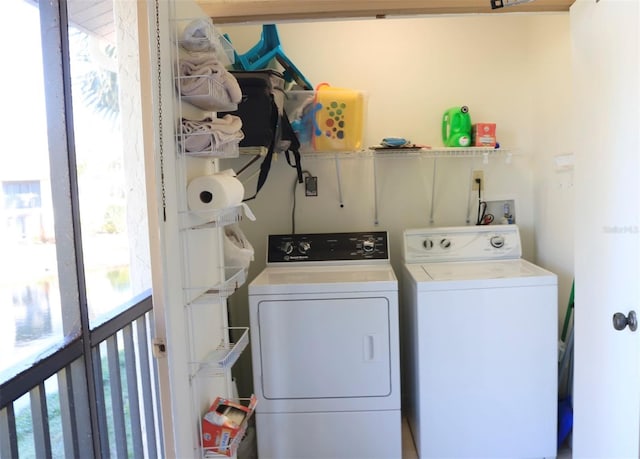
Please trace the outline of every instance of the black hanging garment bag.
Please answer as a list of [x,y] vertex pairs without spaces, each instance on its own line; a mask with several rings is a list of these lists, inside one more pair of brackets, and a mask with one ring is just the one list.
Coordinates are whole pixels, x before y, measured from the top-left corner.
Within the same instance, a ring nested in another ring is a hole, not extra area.
[[232,71],[242,91],[243,96],[236,111],[219,113],[219,117],[229,113],[240,117],[242,121],[244,138],[240,143],[240,147],[265,147],[267,151],[261,165],[255,194],[244,201],[250,200],[255,198],[267,179],[274,153],[284,152],[289,165],[296,168],[299,183],[303,183],[299,149],[300,144],[284,110],[284,76],[279,72],[270,69],[255,71]]

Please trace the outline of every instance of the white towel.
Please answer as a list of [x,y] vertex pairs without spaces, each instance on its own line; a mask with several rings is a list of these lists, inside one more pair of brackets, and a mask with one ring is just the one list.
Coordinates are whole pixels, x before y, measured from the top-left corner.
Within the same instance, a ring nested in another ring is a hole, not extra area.
[[[241,103],[242,97],[241,89],[235,77],[229,72],[226,69],[215,56],[208,55],[206,56],[192,57],[181,61],[179,66],[180,76],[180,90],[182,95],[187,96],[210,96],[214,97],[218,94],[212,94],[212,89],[210,86],[210,80],[213,80],[220,84],[224,91],[224,96],[233,104]],[[224,103],[224,100],[219,101]]]
[[190,152],[202,152],[210,149],[212,140],[210,132],[208,132],[204,126],[204,123],[201,124],[195,121],[183,120],[182,123],[182,140],[185,151]]
[[179,68],[180,74],[180,88],[182,95],[190,96],[199,95],[209,95],[210,91],[209,84],[209,79],[216,80],[223,85],[224,81],[224,74],[228,73],[226,70],[215,57],[207,56],[197,57],[181,60]]
[[241,103],[242,97],[242,92],[239,84],[235,76],[228,72],[222,75],[223,81],[223,85],[227,92],[232,103],[237,104]]
[[221,118],[209,118],[199,121],[182,119],[182,130],[184,147],[187,152],[200,152],[218,148],[227,143],[235,141],[238,142],[244,138],[244,134],[241,129],[242,127],[242,122],[240,118],[234,115],[228,114]]

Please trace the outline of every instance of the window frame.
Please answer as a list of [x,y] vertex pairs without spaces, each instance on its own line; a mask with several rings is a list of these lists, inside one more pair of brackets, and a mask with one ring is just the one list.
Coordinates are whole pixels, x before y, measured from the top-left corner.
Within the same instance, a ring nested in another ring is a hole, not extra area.
[[[132,298],[120,308],[121,312],[91,330],[86,287],[81,230],[78,181],[77,177],[71,85],[70,58],[68,32],[67,0],[51,0],[44,2],[29,0],[39,8],[43,66],[45,82],[46,115],[51,179],[54,216],[54,231],[56,238],[56,252],[61,304],[63,312],[63,339],[58,346],[51,349],[48,355],[4,382],[0,383],[0,410],[7,408],[13,413],[12,403],[35,388],[54,375],[73,365],[74,376],[83,382],[82,387],[69,389],[74,391],[74,403],[86,405],[80,408],[89,414],[90,424],[83,428],[91,434],[90,440],[79,440],[86,446],[84,442],[91,441],[94,458],[104,457],[104,442],[109,440],[99,438],[101,433],[95,367],[100,365],[95,359],[93,350],[103,342],[154,309],[150,289]],[[74,363],[80,359],[83,369]],[[74,445],[75,452],[84,450]],[[16,435],[14,431],[9,433],[9,437]],[[9,438],[12,445],[16,438]]]

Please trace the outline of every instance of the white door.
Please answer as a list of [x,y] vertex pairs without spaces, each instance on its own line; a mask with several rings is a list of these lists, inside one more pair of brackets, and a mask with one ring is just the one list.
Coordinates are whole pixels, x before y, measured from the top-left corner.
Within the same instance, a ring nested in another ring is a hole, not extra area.
[[639,454],[640,410],[640,331],[632,332],[628,327],[621,331],[613,329],[612,316],[617,312],[640,311],[639,188],[640,179],[639,140],[640,125],[639,70],[639,0],[577,0],[571,9],[574,81],[576,105],[572,113],[574,126],[576,206],[575,251],[576,255],[574,419],[573,458],[637,458]]
[[390,334],[390,305],[387,298],[340,298],[277,300],[260,301],[257,308],[259,335],[259,344],[262,379],[262,394],[267,399],[316,399],[356,397],[388,397],[391,392]]

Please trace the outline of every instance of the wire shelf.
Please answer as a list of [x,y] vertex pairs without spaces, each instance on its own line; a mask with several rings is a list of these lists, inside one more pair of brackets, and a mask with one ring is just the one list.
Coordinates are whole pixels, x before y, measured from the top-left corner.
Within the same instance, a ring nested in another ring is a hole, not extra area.
[[246,282],[246,270],[241,267],[225,267],[225,280],[215,285],[211,286],[185,287],[184,291],[187,298],[186,306],[209,305],[213,303],[218,303],[232,295],[236,290]]
[[475,157],[487,155],[498,156],[511,153],[508,149],[488,147],[439,147],[437,148],[401,148],[395,149],[391,148],[379,149],[373,149],[376,155],[382,157],[395,155],[418,156],[443,157]]
[[180,230],[190,230],[205,229],[221,227],[236,223],[242,220],[245,207],[242,204],[234,207],[199,211],[184,211],[179,214],[180,226]]
[[[179,89],[182,100],[203,110],[210,111],[237,111],[237,104],[232,103],[229,95],[222,83],[213,76],[203,76],[199,75],[195,76],[187,75],[177,77],[177,85]],[[187,92],[185,87],[198,85],[197,93]]]
[[510,163],[512,158],[515,154],[509,150],[502,148],[496,149],[488,147],[449,148],[441,147],[439,148],[419,148],[381,149],[373,148],[364,150],[344,152],[329,151],[301,152],[301,154],[305,160],[329,160],[362,159],[380,158],[385,159],[420,158],[481,158],[486,165],[490,159],[497,158],[503,158],[507,164]]
[[217,376],[223,373],[234,365],[242,353],[246,348],[249,342],[249,329],[241,327],[230,327],[224,329],[225,333],[235,330],[242,331],[242,335],[235,343],[222,340],[218,345],[215,350],[211,351],[202,361],[190,362],[194,370],[193,377],[206,377]]
[[443,158],[482,158],[484,164],[488,164],[490,158],[495,158],[502,157],[508,165],[511,161],[513,154],[510,150],[501,148],[483,147],[449,147],[450,148],[418,149],[412,149],[402,150],[404,149],[375,150],[375,154],[376,158],[393,158],[405,156],[410,157]]
[[[238,140],[217,144],[211,132],[197,132],[199,133],[182,134],[178,136],[178,142],[180,146],[179,150],[183,155],[198,157],[225,158],[234,158],[238,157],[240,152]],[[189,150],[187,146],[187,142],[192,139],[197,139],[198,143],[206,145],[206,147],[195,150]]]

